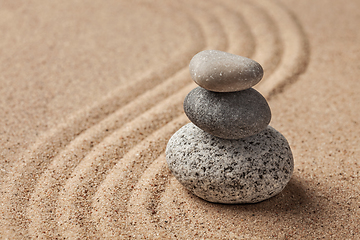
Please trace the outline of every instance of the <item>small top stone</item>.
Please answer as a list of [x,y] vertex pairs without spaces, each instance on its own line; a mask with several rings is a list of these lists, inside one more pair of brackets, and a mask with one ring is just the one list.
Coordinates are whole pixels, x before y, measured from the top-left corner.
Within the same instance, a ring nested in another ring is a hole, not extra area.
[[240,56],[217,50],[205,50],[195,55],[190,62],[189,68],[192,79],[201,87],[214,92],[232,92],[244,90],[250,88],[258,83],[263,78],[263,69],[260,64],[253,60],[245,57]]

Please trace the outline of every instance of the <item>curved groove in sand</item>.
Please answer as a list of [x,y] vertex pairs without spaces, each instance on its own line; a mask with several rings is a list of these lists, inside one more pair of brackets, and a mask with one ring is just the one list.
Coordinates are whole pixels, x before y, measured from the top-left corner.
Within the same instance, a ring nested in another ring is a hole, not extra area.
[[[126,220],[128,216],[127,211],[127,203],[134,186],[143,173],[154,160],[165,151],[165,147],[168,140],[172,135],[175,132],[188,121],[187,117],[182,113],[179,117],[170,122],[160,129],[155,132],[133,148],[113,167],[99,187],[93,199],[93,209],[92,220],[97,227],[98,236],[105,238],[110,238],[119,236],[119,232],[125,236],[131,232],[126,232]],[[125,195],[122,191],[123,194],[119,193],[119,189],[127,191]]]
[[154,161],[143,174],[138,182],[135,186],[128,204],[128,211],[127,226],[133,226],[137,231],[132,233],[135,238],[144,238],[149,237],[152,239],[159,239],[159,234],[162,236],[166,236],[170,239],[167,233],[164,229],[158,227],[156,222],[160,221],[154,217],[160,209],[158,209],[158,201],[162,192],[164,191],[168,178],[171,174],[167,167],[164,154]]
[[267,10],[260,7],[252,2],[243,1],[225,0],[227,1],[220,1],[227,6],[227,8],[231,9],[241,15],[249,29],[251,36],[252,34],[253,43],[256,47],[251,58],[259,62],[262,66],[264,70],[265,74],[263,81],[267,81],[267,76],[270,76],[273,72],[278,66],[280,62],[282,55],[283,48],[281,39],[279,35],[279,30],[273,18],[268,14]]
[[262,7],[267,9],[267,11],[280,30],[279,33],[283,43],[283,54],[279,66],[267,80],[262,82],[256,87],[259,91],[269,98],[273,95],[282,91],[288,85],[294,82],[298,77],[301,74],[305,71],[309,60],[309,47],[307,38],[300,24],[294,16],[283,6],[278,3],[274,3],[264,0],[257,0],[258,4]]
[[[185,96],[194,86],[187,75],[187,63],[195,53],[204,49],[218,49],[253,58],[262,64],[267,74],[262,82],[256,88],[268,98],[280,91],[306,69],[308,58],[308,51],[306,37],[296,19],[283,7],[272,2],[260,0],[253,2],[227,0],[223,1],[201,2],[187,1],[187,5],[175,2],[167,7],[178,9],[192,23],[188,26],[193,40],[168,64],[143,75],[133,82],[118,88],[101,101],[71,116],[65,124],[60,125],[38,141],[24,158],[24,162],[18,166],[10,182],[14,183],[8,194],[8,200],[3,207],[7,223],[13,231],[8,236],[54,237],[58,236],[86,238],[100,234],[100,236],[115,237],[134,230],[128,219],[119,219],[121,213],[130,218],[136,215],[126,211],[126,202],[119,204],[114,202],[120,197],[117,191],[120,183],[124,187],[135,185],[140,177],[139,186],[153,183],[145,182],[148,175],[164,174],[166,168],[162,155],[148,168],[157,155],[151,156],[150,160],[141,167],[134,163],[137,152],[152,153],[145,146],[160,154],[166,144],[163,140],[169,138],[177,126],[187,120],[183,115],[178,117],[182,110],[182,101]],[[149,206],[149,202],[157,207],[159,192],[155,191],[143,192],[141,200],[135,197],[136,191],[130,191],[122,200],[132,199],[144,210],[138,214],[153,221],[155,216]],[[127,172],[136,171],[137,175],[129,176],[122,173],[125,167]],[[27,205],[20,206],[19,202],[31,196]],[[158,229],[154,224],[142,226],[151,230]],[[161,143],[151,143],[161,138]],[[111,213],[114,208],[121,212]],[[122,142],[121,137],[128,138]],[[154,169],[158,164],[160,169]],[[146,173],[141,175],[141,169]]]
[[87,222],[91,211],[91,198],[100,184],[103,180],[110,169],[132,148],[157,129],[170,121],[181,113],[183,97],[195,86],[191,84],[182,89],[156,106],[133,120],[114,132],[95,147],[95,149],[82,160],[74,170],[71,176],[64,185],[62,190],[59,194],[59,203],[57,212],[59,227],[59,232],[63,235],[71,238],[78,237],[83,238],[90,233],[88,229],[84,228],[82,223]]
[[[66,146],[84,131],[102,120],[123,106],[129,103],[143,93],[153,88],[176,73],[187,65],[188,61],[196,52],[201,51],[205,43],[202,33],[196,21],[192,21],[189,25],[189,31],[193,40],[190,44],[184,46],[184,51],[179,53],[165,65],[136,77],[129,84],[121,86],[110,93],[100,102],[96,102],[91,106],[81,110],[68,118],[66,122],[52,129],[39,139],[35,145],[26,153],[14,170],[15,174],[9,176],[9,183],[6,202],[0,206],[3,210],[4,216],[3,220],[8,229],[13,229],[4,234],[10,236],[16,236],[20,237],[28,235],[27,231],[27,227],[30,221],[25,213],[27,204],[21,203],[24,199],[28,199],[34,188],[36,182],[42,173],[53,159]],[[186,18],[190,19],[192,18],[184,13]]]
[[243,56],[250,58],[252,57],[256,49],[255,39],[252,33],[250,26],[246,22],[243,16],[239,12],[232,9],[213,0],[209,2],[213,4],[210,11],[218,18],[226,34],[228,42],[226,51],[235,54]]
[[146,92],[127,105],[121,108],[97,124],[85,131],[66,146],[58,155],[57,154],[39,179],[31,196],[28,211],[28,215],[31,222],[29,227],[30,235],[42,236],[41,232],[50,233],[53,229],[53,225],[56,225],[56,218],[55,214],[58,194],[64,183],[69,177],[76,166],[89,152],[107,136],[127,122],[132,120],[139,115],[148,110],[159,102],[185,86],[191,82],[187,71],[181,70],[171,78],[154,88]]

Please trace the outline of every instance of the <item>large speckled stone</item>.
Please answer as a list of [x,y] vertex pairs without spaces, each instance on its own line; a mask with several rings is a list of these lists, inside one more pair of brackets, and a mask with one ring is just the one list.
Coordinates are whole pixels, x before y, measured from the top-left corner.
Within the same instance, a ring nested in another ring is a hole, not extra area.
[[226,139],[238,139],[253,135],[261,131],[267,127],[271,119],[271,112],[268,103],[262,95],[254,89],[251,88],[246,90],[236,92],[226,93],[215,92],[209,91],[200,87],[197,87],[190,92],[186,97],[184,101],[184,110],[189,119],[197,126],[209,133],[215,136]]
[[260,64],[253,60],[248,58],[216,50],[205,50],[195,55],[190,62],[189,67],[192,79],[200,86],[208,90],[218,92],[230,92],[248,89],[258,83],[263,78],[263,69]]
[[269,126],[259,134],[242,139],[236,140],[228,140],[215,137],[205,132],[191,123],[189,123],[176,132],[169,141],[166,150],[166,158],[169,168],[178,181],[182,184],[190,191],[201,198],[211,202],[234,204],[241,203],[254,203],[259,202],[274,196],[282,191],[291,178],[293,172],[294,164],[291,150],[287,141],[280,133],[273,128]]

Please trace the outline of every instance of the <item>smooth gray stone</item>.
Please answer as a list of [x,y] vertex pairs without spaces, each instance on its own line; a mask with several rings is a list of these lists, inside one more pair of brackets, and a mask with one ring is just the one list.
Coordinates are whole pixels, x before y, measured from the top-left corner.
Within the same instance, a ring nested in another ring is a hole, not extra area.
[[263,77],[263,69],[260,64],[253,60],[248,58],[216,50],[205,50],[195,55],[190,62],[189,68],[192,79],[200,86],[208,90],[218,92],[230,92],[244,90],[256,85]]
[[190,191],[201,198],[211,202],[225,203],[229,204],[248,203],[254,203],[259,202],[274,196],[282,191],[289,181],[292,175],[294,167],[294,163],[292,153],[289,145],[284,136],[273,128],[269,126],[259,134],[247,138],[236,140],[228,140],[215,137],[205,132],[191,123],[189,123],[176,132],[168,142],[166,150],[166,160],[171,171],[178,181]]
[[191,121],[192,122],[203,130],[215,136],[226,139],[238,139],[258,133],[267,127],[271,119],[271,111],[267,102],[263,96],[254,89],[251,88],[246,90],[228,93],[212,92],[200,87],[191,90],[184,100],[184,110],[186,114]]

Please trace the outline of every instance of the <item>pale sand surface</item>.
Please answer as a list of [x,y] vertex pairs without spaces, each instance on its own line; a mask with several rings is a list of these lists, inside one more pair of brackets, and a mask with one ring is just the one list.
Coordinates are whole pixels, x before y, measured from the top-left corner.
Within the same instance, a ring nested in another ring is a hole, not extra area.
[[[169,1],[165,0],[155,1],[140,0],[132,1],[0,1],[0,239],[102,239],[106,238],[193,239],[360,239],[360,209],[360,79],[360,1],[317,0],[283,0]],[[196,85],[191,81],[187,66],[192,56],[203,49],[217,49],[253,58],[262,64],[265,70],[264,80],[256,87],[269,101],[273,116],[271,124],[287,138],[293,151],[295,162],[293,178],[283,192],[269,200],[253,205],[225,205],[208,203],[187,192],[168,171],[165,161],[164,150],[169,137],[188,121],[183,112],[182,103],[185,96]]]

